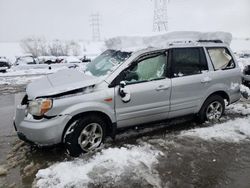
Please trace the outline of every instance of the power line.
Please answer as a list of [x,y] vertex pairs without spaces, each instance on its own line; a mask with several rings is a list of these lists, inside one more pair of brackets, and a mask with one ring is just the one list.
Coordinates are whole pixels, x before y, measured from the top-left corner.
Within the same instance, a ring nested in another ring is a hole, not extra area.
[[154,0],[154,12],[153,27],[153,31],[168,31],[168,11],[167,6],[168,0]]
[[100,31],[100,17],[99,13],[95,13],[97,14],[91,14],[90,17],[90,23],[91,21],[90,25],[92,26],[92,40],[95,41],[99,41],[101,40]]

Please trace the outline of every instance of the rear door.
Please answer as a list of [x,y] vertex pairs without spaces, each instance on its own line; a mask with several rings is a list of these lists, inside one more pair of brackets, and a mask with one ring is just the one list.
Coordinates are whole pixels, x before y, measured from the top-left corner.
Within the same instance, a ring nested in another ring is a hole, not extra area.
[[125,89],[130,93],[130,102],[124,102],[119,94],[119,86],[115,86],[115,107],[118,127],[122,127],[160,120],[168,118],[168,116],[170,105],[171,81],[170,79],[166,77],[167,61],[167,57],[165,53],[152,54],[146,57],[143,57],[130,66],[126,71],[127,76],[124,80],[126,83]]
[[171,105],[169,117],[173,117],[195,113],[195,111],[197,108],[210,85],[211,79],[209,75],[208,69],[208,65],[205,56],[204,49],[199,47],[192,48],[191,47],[187,48],[174,48],[170,50],[171,73],[172,84]]

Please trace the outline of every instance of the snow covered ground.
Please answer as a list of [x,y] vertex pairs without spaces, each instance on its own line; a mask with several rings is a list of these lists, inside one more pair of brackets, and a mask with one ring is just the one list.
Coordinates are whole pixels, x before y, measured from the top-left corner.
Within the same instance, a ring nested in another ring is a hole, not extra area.
[[198,137],[205,140],[212,141],[233,142],[238,142],[248,140],[250,139],[250,117],[245,117],[247,118],[237,118],[233,120],[230,120],[224,123],[218,124],[213,125],[215,126],[200,128],[193,129],[186,131],[182,132],[180,136]]
[[[88,58],[92,58],[97,56],[99,54],[104,50],[104,42],[100,42],[82,41],[78,41],[78,43],[80,46],[80,48],[79,55],[82,56],[86,55]],[[24,54],[26,54],[25,53],[18,42],[0,42],[0,57],[3,56],[4,56],[11,60],[11,62],[14,62],[16,56],[20,56]]]
[[88,160],[84,159],[78,159],[71,161],[66,162],[58,163],[46,169],[39,171],[36,176],[37,180],[36,185],[42,188],[53,187],[57,188],[64,187],[86,187],[90,184],[97,184],[101,185],[105,182],[107,187],[112,187],[113,183],[120,184],[122,187],[124,183],[124,179],[131,179],[131,181],[140,181],[145,182],[145,185],[149,184],[155,187],[160,187],[160,180],[157,173],[154,173],[153,166],[158,163],[157,156],[161,154],[161,152],[155,149],[150,145],[146,143],[142,143],[141,145],[136,146],[128,145],[118,148],[112,148],[104,149],[96,154]]
[[[224,121],[223,123],[206,124],[202,127],[197,127],[186,130],[182,130],[177,133],[166,133],[165,136],[154,136],[137,139],[137,145],[125,145],[116,147],[104,148],[94,153],[87,156],[82,156],[76,159],[63,162],[59,162],[47,168],[39,170],[36,175],[36,179],[34,183],[37,187],[43,188],[52,186],[55,187],[92,187],[96,187],[100,186],[105,187],[130,187],[139,184],[139,187],[167,187],[168,183],[164,182],[157,169],[156,166],[163,164],[162,158],[166,159],[165,163],[170,163],[172,162],[167,160],[171,147],[183,147],[181,142],[179,140],[185,139],[185,142],[196,142],[196,140],[204,140],[205,142],[218,144],[219,143],[236,143],[240,144],[245,142],[250,143],[250,120],[249,113],[250,104],[236,103],[227,108],[226,115],[233,113],[233,114],[237,113],[243,115],[242,117]],[[210,159],[215,163],[217,159]],[[179,153],[176,154],[180,157],[183,155]],[[151,128],[150,132],[155,128]],[[167,171],[170,169],[164,169]]]
[[[47,68],[39,68],[21,69],[15,69],[13,68],[8,70],[8,72],[4,73],[0,73],[0,85],[25,85],[29,83],[33,80],[40,78],[44,75],[51,74],[61,70],[68,69],[68,67],[66,66],[56,66],[50,65],[51,69]],[[85,69],[86,63],[78,63],[76,69],[80,71],[81,72]]]

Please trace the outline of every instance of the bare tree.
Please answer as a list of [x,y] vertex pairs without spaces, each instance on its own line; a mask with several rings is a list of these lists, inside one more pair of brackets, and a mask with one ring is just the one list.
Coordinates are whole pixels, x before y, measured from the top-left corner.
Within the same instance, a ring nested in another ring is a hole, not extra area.
[[69,50],[70,50],[69,46],[67,42],[63,42],[59,40],[55,40],[53,41],[48,45],[49,53],[50,55],[57,56],[65,56],[69,55]]
[[77,42],[73,41],[68,41],[54,40],[50,42],[46,41],[44,38],[34,37],[28,37],[30,38],[23,39],[20,43],[20,45],[25,53],[29,53],[33,55],[34,57],[41,56],[46,56],[50,55],[55,56],[63,56],[74,55],[76,56],[80,54],[80,46]]

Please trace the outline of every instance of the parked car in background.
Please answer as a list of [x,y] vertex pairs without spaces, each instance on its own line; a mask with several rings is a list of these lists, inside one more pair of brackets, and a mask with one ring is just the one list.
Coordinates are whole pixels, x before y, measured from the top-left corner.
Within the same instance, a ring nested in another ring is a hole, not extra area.
[[15,62],[14,64],[15,66],[22,65],[31,65],[38,64],[38,60],[31,55],[25,55],[17,57]]
[[9,62],[6,57],[0,57],[0,72],[4,72],[3,73],[7,71],[11,66]]
[[50,64],[57,63],[57,57],[53,56],[40,56],[37,58],[39,62],[39,64]]
[[89,58],[86,57],[88,56],[84,56],[80,58],[80,61],[84,63],[92,62],[91,61],[91,59]]
[[74,63],[75,64],[82,63],[80,59],[74,56],[66,56],[62,57],[64,56],[60,56],[57,58],[63,58],[62,64],[63,63]]
[[186,115],[194,115],[199,122],[219,120],[225,111],[225,99],[228,105],[240,100],[241,71],[228,45],[220,41],[213,41],[206,40],[202,41],[170,43],[166,48],[148,48],[132,52],[116,50],[107,50],[87,65],[85,75],[75,70],[64,70],[37,80],[27,86],[26,93],[21,103],[17,108],[15,118],[15,128],[20,139],[41,146],[64,143],[70,155],[77,156],[82,152],[86,152],[96,149],[103,141],[106,136],[114,137],[117,129],[152,122],[161,121]]

